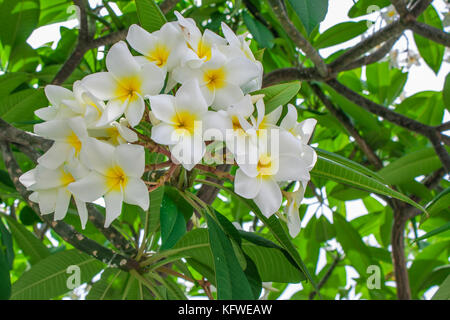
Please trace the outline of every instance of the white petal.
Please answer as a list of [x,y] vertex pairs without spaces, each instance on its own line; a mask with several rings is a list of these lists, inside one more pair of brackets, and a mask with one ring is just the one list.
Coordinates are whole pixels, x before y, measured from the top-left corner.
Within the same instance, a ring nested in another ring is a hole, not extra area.
[[113,161],[114,153],[115,148],[106,142],[100,141],[94,138],[88,138],[85,142],[82,150],[80,156],[82,163],[91,169],[103,173],[107,170],[113,165]]
[[142,98],[143,97],[138,96],[133,99],[133,100],[129,102],[127,107],[125,110],[125,116],[129,123],[131,127],[138,125],[142,118],[145,108],[145,104]]
[[191,113],[199,115],[205,113],[207,110],[207,105],[199,86],[198,82],[195,78],[194,80],[184,83],[178,90],[176,94],[176,109],[189,110]]
[[79,216],[80,218],[82,228],[84,231],[87,222],[88,220],[88,213],[86,205],[86,203],[76,197],[74,197],[74,198]]
[[282,155],[287,155],[300,156],[302,151],[302,145],[300,140],[292,135],[291,133],[283,130],[284,131],[279,131],[279,154]]
[[106,57],[106,65],[109,72],[119,81],[123,78],[132,77],[139,73],[140,67],[133,57],[127,46],[125,42],[120,41],[111,47]]
[[145,184],[142,180],[135,178],[131,178],[128,182],[124,190],[124,202],[131,204],[140,206],[144,211],[148,210],[149,204],[149,195],[148,190]]
[[309,141],[314,130],[317,120],[312,118],[311,119],[307,119],[301,122],[298,126],[296,130],[297,132],[301,137],[303,143],[307,144]]
[[104,195],[106,212],[105,224],[105,228],[108,228],[115,219],[120,216],[122,210],[123,196],[123,192],[121,191],[111,191]]
[[66,215],[69,205],[71,197],[71,193],[65,188],[59,188],[58,193],[55,210],[54,220],[59,220],[63,219]]
[[236,85],[231,83],[227,83],[224,87],[215,90],[215,96],[212,105],[215,109],[225,109],[241,100],[244,96],[242,90]]
[[36,169],[32,169],[23,174],[19,177],[19,181],[27,188],[36,183]]
[[290,155],[280,155],[278,170],[275,176],[276,181],[309,180],[310,178],[308,167],[307,163],[302,159],[301,159],[299,155],[297,157]]
[[134,24],[129,27],[129,28],[126,40],[130,45],[134,49],[138,52],[144,55],[148,54],[153,48],[154,44],[157,40],[157,38],[138,25]]
[[51,105],[55,106],[59,106],[59,105],[62,101],[66,99],[70,100],[74,99],[74,94],[69,90],[63,87],[55,85],[46,85],[44,90],[47,97]]
[[227,81],[236,85],[241,86],[258,77],[259,73],[259,69],[257,65],[251,61],[247,59],[243,58],[236,58],[231,60],[226,64],[227,74]]
[[200,137],[196,136],[182,136],[180,142],[175,145],[169,147],[173,157],[181,163],[186,170],[190,170],[201,161],[206,150],[205,144]]
[[34,131],[36,134],[49,139],[56,140],[60,139],[64,139],[69,136],[72,132],[66,120],[55,119],[34,125]]
[[114,78],[111,73],[107,72],[100,72],[92,74],[85,77],[82,81],[83,85],[87,88],[97,97],[102,100],[108,100],[117,97],[117,89],[119,85],[117,81]]
[[123,144],[116,147],[114,152],[115,156],[115,160],[117,164],[121,167],[126,175],[132,177],[139,178],[143,175],[145,167],[145,152],[143,147],[138,145]]
[[69,158],[71,150],[74,150],[71,146],[65,143],[55,142],[49,150],[40,157],[38,158],[37,162],[41,165],[51,169],[55,169],[61,165]]
[[160,95],[148,97],[150,101],[151,108],[154,115],[157,119],[167,123],[174,124],[173,119],[176,115],[175,108],[175,97],[170,95],[161,94]]
[[58,109],[54,107],[50,106],[50,107],[41,108],[37,110],[34,112],[36,116],[43,120],[47,121],[55,119],[58,113]]
[[249,199],[254,198],[259,192],[261,185],[261,180],[256,177],[250,177],[245,174],[243,170],[239,168],[236,172],[234,185],[235,183],[234,189],[237,194]]
[[142,96],[149,95],[155,95],[160,93],[164,85],[165,75],[166,77],[166,72],[162,69],[154,65],[155,64],[150,63],[142,66],[142,70],[140,76],[142,80],[142,84],[140,93]]
[[265,116],[265,123],[275,125],[278,121],[281,115],[283,109],[281,105],[274,110]]
[[282,195],[280,189],[278,185],[274,180],[270,179],[261,179],[261,187],[257,196],[253,199],[255,203],[266,217],[269,217],[279,209],[282,203]]
[[298,117],[297,113],[297,109],[292,104],[288,104],[288,111],[284,118],[283,119],[280,124],[280,127],[285,128],[283,129],[289,130],[293,129],[297,124],[297,117]]
[[107,125],[116,120],[123,114],[128,104],[128,98],[125,102],[120,99],[112,99],[107,103],[106,108],[102,114],[101,118],[99,120],[96,125],[97,127],[101,127]]
[[42,215],[53,213],[55,211],[56,201],[57,201],[58,189],[54,188],[56,189],[43,190],[39,191],[38,194],[39,205],[40,211]]
[[175,128],[171,125],[163,123],[161,123],[151,128],[153,129],[152,130],[151,135],[151,139],[155,141],[156,143],[164,145],[171,145],[176,144],[178,140],[172,139],[174,138],[174,134]]
[[301,227],[301,222],[298,207],[295,206],[294,203],[291,203],[288,208],[287,211],[287,218],[288,222],[287,224],[290,236],[293,238],[297,236],[300,231]]
[[76,197],[85,202],[92,202],[98,199],[102,196],[107,192],[107,187],[106,178],[99,174],[94,171],[92,171],[89,175],[83,178],[68,185],[67,189]]
[[[203,117],[203,121],[204,139],[206,141],[210,140],[214,135],[214,140],[226,141],[226,136],[227,130],[232,130],[233,128],[232,122],[225,112],[221,111],[217,112],[212,111],[208,111]],[[220,134],[219,137],[215,134]]]

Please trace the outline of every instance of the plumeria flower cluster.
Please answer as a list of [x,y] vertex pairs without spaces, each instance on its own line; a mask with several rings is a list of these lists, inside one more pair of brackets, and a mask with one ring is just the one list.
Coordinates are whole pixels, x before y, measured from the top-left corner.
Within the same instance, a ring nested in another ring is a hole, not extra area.
[[[250,94],[261,88],[263,71],[262,64],[256,60],[244,35],[237,36],[226,24],[222,23],[223,38],[209,30],[201,31],[192,20],[176,12],[177,21],[167,23],[151,34],[136,24],[131,26],[126,39],[113,45],[106,56],[106,72],[94,73],[74,83],[72,91],[59,86],[49,85],[44,89],[51,106],[36,111],[36,115],[45,121],[34,126],[34,133],[54,141],[52,147],[39,158],[37,167],[21,176],[20,180],[32,193],[29,199],[38,203],[42,214],[54,213],[54,219],[63,219],[72,200],[77,209],[83,228],[88,218],[86,203],[104,199],[106,211],[105,227],[109,226],[121,213],[123,203],[134,204],[147,211],[149,204],[149,188],[142,177],[146,169],[145,148],[149,142],[164,154],[169,157],[170,167],[181,166],[187,171],[199,166],[207,157],[207,145],[217,141],[232,155],[231,163],[238,166],[234,180],[236,193],[254,201],[264,215],[268,217],[280,210],[284,195],[287,200],[287,220],[292,237],[298,233],[300,226],[298,211],[311,170],[316,162],[316,154],[308,144],[316,123],[313,118],[298,123],[297,108],[288,104],[286,115],[282,118],[282,105],[266,114],[263,95]],[[288,181],[299,181],[297,192],[286,192],[281,190],[279,186]],[[151,134],[148,138],[136,128],[141,121],[151,122]],[[132,55],[131,48],[140,55]]]

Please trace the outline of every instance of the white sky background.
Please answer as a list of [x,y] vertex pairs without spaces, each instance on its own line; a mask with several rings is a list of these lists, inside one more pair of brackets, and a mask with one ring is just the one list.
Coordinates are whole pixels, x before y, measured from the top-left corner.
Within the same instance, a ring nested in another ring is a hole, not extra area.
[[[409,77],[404,89],[405,96],[410,96],[417,92],[428,90],[438,91],[442,90],[445,77],[450,71],[450,64],[444,61],[441,67],[440,71],[437,76],[421,59],[420,66],[411,66]],[[37,48],[49,42],[53,42],[52,48],[55,48],[60,38],[59,28],[62,26],[69,28],[77,27],[78,22],[75,18],[66,22],[54,24],[38,28],[31,35],[27,41],[33,48]],[[320,26],[321,32],[341,22],[349,21],[347,14],[353,4],[353,0],[329,0],[329,6],[328,13],[325,19]],[[351,220],[361,215],[368,214],[361,200],[347,201],[347,219]],[[394,47],[401,52],[407,48],[407,43],[409,43],[409,49],[418,52],[413,39],[411,31],[406,31],[407,42],[403,36]],[[349,47],[359,42],[359,37],[342,44],[320,50],[320,54],[324,57],[326,57],[340,49]],[[301,288],[301,284],[291,284],[280,297],[280,299],[287,299]],[[316,211],[318,205],[310,205],[302,222],[303,228]],[[353,268],[349,267],[347,270],[347,289],[355,282],[350,278],[359,276]],[[439,13],[445,10],[445,4],[443,0],[436,0],[432,3]],[[326,265],[325,252],[321,251],[317,272]],[[370,19],[374,20],[378,14],[373,12],[373,14],[352,20],[356,21]],[[324,214],[331,222],[332,216],[331,210],[319,210],[317,214]],[[436,287],[429,290],[426,295],[427,300],[431,297],[437,289]],[[102,0],[88,0],[92,8],[99,4]],[[373,237],[365,240],[372,245],[377,245],[376,241]],[[121,13],[115,4],[111,3],[112,8],[119,16]],[[447,111],[445,111],[444,121],[449,121],[450,117]],[[352,298],[358,298],[353,293],[349,296]],[[108,13],[103,9],[102,16]]]

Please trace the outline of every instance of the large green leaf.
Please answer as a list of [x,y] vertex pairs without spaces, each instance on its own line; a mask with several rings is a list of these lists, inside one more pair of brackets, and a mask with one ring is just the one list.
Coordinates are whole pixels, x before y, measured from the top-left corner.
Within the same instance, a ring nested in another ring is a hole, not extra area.
[[423,211],[426,211],[421,206],[406,196],[390,188],[374,178],[367,176],[351,168],[334,161],[318,156],[317,162],[314,168],[311,172],[311,175],[335,181],[339,183],[343,183],[356,188],[391,197],[401,200]]
[[35,264],[44,259],[50,255],[48,248],[38,239],[24,226],[9,216],[5,216],[12,234],[18,245],[29,258],[30,264]]
[[[276,282],[295,283],[304,280],[304,276],[295,265],[287,256],[289,256],[287,252],[279,246],[270,241],[252,233],[248,233],[241,231],[240,234],[242,238],[242,249],[252,260],[255,264],[262,281],[267,282]],[[201,263],[208,268],[213,268],[213,260],[209,244],[209,237],[206,229],[194,229],[183,236],[173,249],[181,256],[190,258]]]
[[72,249],[56,253],[39,262],[21,276],[13,285],[11,299],[18,300],[50,299],[66,293],[70,291],[67,285],[67,282],[71,274],[67,272],[69,267],[74,266],[79,267],[80,284],[91,280],[91,278],[101,271],[103,264],[98,260],[76,250]]
[[153,32],[161,28],[161,26],[167,22],[165,17],[156,3],[152,0],[135,0],[136,4],[137,11],[140,23],[141,26],[149,32]]
[[13,73],[7,73],[0,76],[0,98],[3,98],[19,86],[20,84],[29,79],[29,77],[27,73],[21,72],[15,72]]
[[161,231],[161,242],[162,240],[161,250],[171,249],[175,244],[186,232],[186,223],[183,214],[179,212],[177,207],[170,197],[164,196],[162,203],[160,215]]
[[355,3],[351,8],[348,13],[349,18],[354,18],[372,13],[375,11],[378,11],[383,8],[390,5],[392,3],[388,0],[360,0],[355,2]]
[[432,300],[450,300],[450,274],[441,285],[436,293],[433,295]]
[[247,278],[239,263],[230,240],[211,216],[207,214],[206,218],[208,226],[209,243],[213,257],[215,274],[218,299],[224,300],[235,299],[257,299],[254,296]]
[[14,93],[0,100],[0,117],[4,120],[8,122],[13,123],[23,124],[29,121],[34,119],[34,110],[47,106],[48,102],[43,89],[26,89],[21,91]]
[[445,108],[450,111],[450,73],[448,73],[445,79],[444,86],[442,91],[442,95],[444,103]]
[[290,83],[274,85],[251,93],[253,94],[251,95],[264,94],[265,110],[267,115],[269,113],[281,105],[284,105],[293,99],[297,94],[300,89],[300,82],[296,81]]
[[426,208],[430,216],[432,216],[438,213],[444,209],[449,208],[450,200],[450,188],[447,188],[441,192],[428,204]]
[[7,259],[6,255],[0,247],[0,300],[6,300],[10,298],[11,294],[11,290],[10,269]]
[[[428,66],[437,74],[439,71],[443,60],[445,48],[441,45],[436,43],[429,39],[416,34],[414,34],[414,38],[415,42],[420,54],[425,61]],[[442,30],[443,28],[442,22],[438,14],[432,5],[428,7],[421,16],[418,17],[417,21],[427,24],[431,26]]]
[[425,175],[435,171],[441,167],[442,165],[433,148],[429,147],[430,148],[424,148],[411,153],[407,154],[391,163],[377,172],[389,184],[394,185],[404,183],[409,181],[420,175]]
[[242,12],[244,22],[248,29],[255,39],[261,48],[272,48],[274,45],[274,37],[270,30],[264,25],[260,22],[252,17],[250,14],[245,11]]
[[354,22],[350,21],[337,24],[330,28],[326,30],[321,34],[314,40],[313,45],[318,49],[326,48],[335,45],[339,44],[354,38],[365,32],[368,28],[366,21],[362,21]]
[[12,237],[11,233],[7,230],[5,225],[4,225],[2,220],[0,218],[0,252],[4,250],[5,257],[10,271],[12,268],[15,255],[13,245]]
[[449,230],[450,230],[450,222],[448,222],[448,223],[431,231],[426,233],[426,234],[415,239],[415,242],[422,240],[427,239],[438,234],[445,232]]
[[290,4],[301,21],[306,30],[309,36],[314,29],[325,17],[327,13],[328,9],[328,0],[288,0]]

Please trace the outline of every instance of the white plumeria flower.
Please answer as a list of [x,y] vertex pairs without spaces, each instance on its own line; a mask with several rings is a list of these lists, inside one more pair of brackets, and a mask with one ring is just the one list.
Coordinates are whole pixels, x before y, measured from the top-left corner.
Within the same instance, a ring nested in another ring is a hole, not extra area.
[[292,192],[284,192],[287,202],[286,210],[287,224],[290,236],[293,238],[297,236],[300,231],[301,227],[301,222],[299,213],[299,209],[302,201],[304,197],[305,189],[307,182],[299,182],[299,187],[296,191]]
[[300,142],[287,132],[283,130],[279,132],[279,141],[270,141],[271,146],[274,144],[278,146],[278,152],[273,152],[272,148],[260,147],[266,143],[259,144],[257,160],[256,164],[250,163],[243,165],[241,164],[236,172],[235,179],[235,192],[245,198],[252,199],[266,217],[269,217],[279,209],[282,203],[282,194],[277,182],[297,180],[306,181],[310,180],[309,169],[309,164],[304,161],[300,156]]
[[73,196],[81,222],[82,228],[84,229],[88,219],[88,214],[85,202],[75,196],[68,190],[68,186],[76,180],[87,175],[89,171],[78,162],[74,161],[69,165],[63,165],[55,169],[49,169],[39,164],[33,169],[22,175],[19,179],[22,184],[34,192],[29,197],[30,200],[39,204],[40,211],[42,215],[54,213],[54,220],[60,220],[65,217],[69,206],[71,197]]
[[317,120],[312,118],[304,120],[298,124],[297,119],[298,119],[297,110],[292,104],[288,104],[288,112],[281,122],[280,127],[291,133],[294,136],[301,140],[301,152],[300,156],[304,159],[310,164],[310,168],[313,168],[315,164],[317,159],[317,155],[313,148],[308,145],[314,130]]
[[157,31],[150,33],[136,24],[133,24],[128,31],[127,40],[131,47],[144,56],[142,61],[150,62],[161,68],[166,69],[170,71],[179,64],[182,57],[186,55],[187,47],[180,29],[177,23],[169,22],[165,24]]
[[178,23],[187,45],[188,49],[185,53],[181,63],[186,65],[190,68],[198,68],[205,62],[210,60],[213,55],[213,49],[220,45],[226,45],[226,40],[209,30],[205,30],[203,35],[192,18],[184,18],[179,12],[175,11],[174,13],[178,19]]
[[121,118],[119,122],[115,121],[110,124],[106,127],[88,130],[89,136],[103,140],[115,146],[127,143],[127,142],[132,143],[138,141],[138,137],[136,133],[129,128],[129,123],[125,118]]
[[173,75],[176,80],[181,83],[189,82],[196,78],[208,105],[210,105],[217,110],[226,108],[242,99],[243,95],[241,87],[258,76],[258,69],[254,63],[247,59],[238,57],[238,58],[229,59],[222,53],[216,50],[210,60],[202,64],[201,67],[194,69],[187,67],[182,67],[175,69]]
[[220,50],[225,53],[226,57],[244,57],[250,60],[257,66],[258,70],[258,74],[257,78],[249,82],[243,89],[244,92],[250,92],[261,89],[262,83],[263,72],[263,68],[262,63],[255,58],[249,46],[251,41],[245,41],[245,35],[238,36],[233,32],[229,26],[222,22],[221,25],[223,33],[229,45],[225,46],[220,46]]
[[205,144],[203,134],[205,128],[212,127],[216,127],[221,121],[219,115],[215,112],[208,111],[208,107],[197,83],[195,79],[191,82],[187,82],[179,88],[175,96],[161,94],[156,96],[149,97],[153,115],[162,122],[153,127],[151,137],[156,143],[168,145],[172,153],[172,156],[188,170],[191,170],[194,166],[200,162],[205,152]]
[[38,135],[55,141],[51,148],[37,160],[38,163],[50,169],[55,169],[63,164],[63,163],[68,162],[75,158],[78,158],[83,147],[84,142],[88,137],[86,125],[83,118],[79,117],[67,119],[57,119],[34,125],[34,132]]
[[103,126],[117,119],[123,114],[129,122],[132,127],[136,126],[142,118],[145,108],[144,96],[158,94],[164,86],[165,72],[152,63],[140,65],[131,54],[125,42],[121,41],[111,47],[106,57],[106,65],[109,72],[101,72],[89,75],[82,80],[84,85],[96,96],[100,99],[109,101],[97,126]]
[[143,146],[123,144],[116,147],[104,142],[90,138],[82,155],[83,162],[92,170],[87,176],[69,185],[68,190],[85,202],[93,202],[104,195],[106,211],[105,227],[109,227],[112,222],[121,214],[123,202],[140,206],[143,210],[147,210],[149,206],[149,197],[147,188],[144,182],[140,179],[144,172],[145,166],[145,154]]
[[39,118],[46,121],[56,119],[65,119],[73,117],[79,115],[79,114],[70,108],[64,101],[71,101],[75,99],[73,92],[63,87],[55,85],[47,85],[44,90],[47,97],[50,103],[50,106],[38,109],[34,112]]

